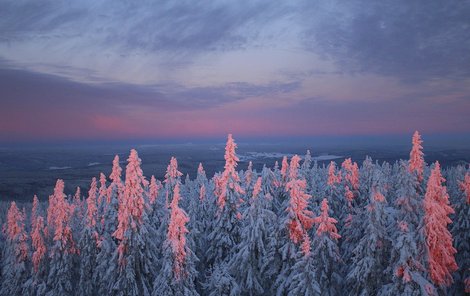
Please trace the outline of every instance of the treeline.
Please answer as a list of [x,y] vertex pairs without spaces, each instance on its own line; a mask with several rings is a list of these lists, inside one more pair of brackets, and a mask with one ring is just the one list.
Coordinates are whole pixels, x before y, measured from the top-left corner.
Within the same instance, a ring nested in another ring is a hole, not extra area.
[[143,174],[137,151],[131,149],[124,175],[116,155],[110,175],[92,179],[88,192],[82,193],[79,187],[74,195],[65,195],[63,181],[59,179],[47,204],[40,203],[35,195],[29,211],[13,202],[8,206],[2,233],[0,295],[319,295],[462,295],[470,292],[470,173],[467,167],[459,166],[441,170],[439,163],[425,164],[421,136],[416,132],[413,137],[409,160],[380,164],[367,157],[360,166],[349,158],[340,164],[333,162],[326,166],[313,161],[309,152],[302,159],[296,155],[260,172],[253,170],[250,164],[246,170],[237,170],[236,144],[230,134],[227,141],[224,170],[208,179],[201,164],[195,179],[183,179],[176,158],[171,158],[164,180],[147,179]]

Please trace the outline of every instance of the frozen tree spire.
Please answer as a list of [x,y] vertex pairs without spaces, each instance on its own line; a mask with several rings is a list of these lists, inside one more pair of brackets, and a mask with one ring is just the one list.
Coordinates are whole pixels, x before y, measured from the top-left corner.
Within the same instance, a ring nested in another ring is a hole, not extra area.
[[186,223],[189,222],[189,218],[183,209],[179,208],[180,193],[179,184],[177,184],[174,189],[174,194],[173,199],[170,206],[171,210],[170,215],[170,220],[168,228],[167,238],[171,245],[174,257],[173,267],[176,280],[178,280],[184,276],[184,265],[186,257],[186,235],[188,231],[186,227]]
[[281,167],[281,176],[283,181],[285,182],[287,179],[288,168],[289,166],[287,156],[284,156],[282,160]]
[[329,208],[327,199],[323,198],[321,205],[321,212],[319,216],[314,218],[314,222],[317,226],[316,234],[313,241],[313,252],[312,254],[313,260],[317,269],[316,274],[316,280],[320,286],[322,291],[330,291],[331,295],[339,294],[341,284],[338,279],[340,278],[339,273],[340,259],[339,250],[337,244],[337,240],[341,237],[338,233],[336,227],[337,220],[333,218],[329,217]]
[[470,206],[470,174],[468,173],[466,173],[466,174],[463,181],[459,183],[460,189],[465,193],[467,205],[468,203]]
[[203,167],[202,163],[199,163],[197,173],[202,175],[203,173],[205,176],[205,171]]
[[34,272],[38,273],[40,266],[43,261],[47,251],[44,239],[44,220],[42,216],[37,216],[35,219],[34,226],[32,229],[31,236],[33,251],[32,257],[33,267]]
[[229,133],[225,150],[225,169],[220,176],[214,178],[215,187],[214,194],[216,198],[216,202],[218,209],[213,226],[208,237],[213,243],[207,250],[207,255],[208,261],[212,264],[216,263],[218,264],[223,261],[227,262],[234,251],[233,249],[240,239],[240,216],[239,207],[243,200],[243,196],[245,192],[240,185],[241,182],[236,169],[238,158],[235,152],[237,146],[234,141],[231,134]]
[[119,164],[119,156],[117,155],[114,156],[113,162],[112,171],[109,177],[113,182],[117,182],[121,181],[121,176],[122,170]]
[[8,211],[7,216],[7,223],[4,227],[7,239],[12,242],[15,242],[15,248],[16,256],[22,261],[26,259],[28,254],[27,235],[25,231],[25,227],[24,223],[25,217],[23,213],[19,210],[15,202],[12,202]]
[[257,198],[260,193],[262,189],[261,187],[262,185],[262,177],[258,177],[258,178],[254,186],[253,191],[253,198]]
[[308,200],[312,197],[305,192],[306,186],[306,181],[297,179],[297,174],[299,166],[300,156],[294,155],[291,160],[289,171],[289,182],[285,185],[290,198],[287,210],[289,218],[288,225],[290,239],[296,244],[300,243],[305,236],[305,233],[312,227],[313,223],[312,212],[308,210]]
[[73,199],[74,204],[79,204],[81,201],[81,191],[80,187],[77,187]]
[[245,173],[245,185],[247,189],[251,183],[253,176],[253,166],[252,161],[249,161],[248,167],[246,172]]
[[415,131],[412,138],[412,149],[410,153],[409,168],[411,172],[416,174],[419,182],[423,181],[424,161],[424,154],[422,151],[423,149],[421,137],[418,131]]
[[441,174],[439,162],[436,162],[434,169],[432,171],[428,181],[424,202],[425,214],[425,226],[426,242],[429,260],[429,271],[432,281],[436,284],[442,286],[448,286],[453,282],[451,273],[457,270],[457,265],[454,256],[457,251],[452,245],[452,237],[447,227],[452,222],[448,216],[455,212],[449,204],[449,197],[447,193],[446,187],[441,185],[445,180]]
[[159,189],[158,185],[157,184],[156,179],[153,174],[151,177],[149,189],[149,200],[150,204],[154,204],[156,201],[158,195]]
[[155,242],[156,232],[148,219],[144,195],[146,193],[145,189],[148,185],[141,168],[141,161],[136,150],[132,149],[127,161],[124,190],[118,208],[118,225],[116,231],[112,234],[117,240],[118,247],[113,251],[112,262],[104,276],[105,280],[108,285],[108,294],[113,295],[146,295],[150,294],[152,282],[156,273],[157,264],[156,259],[157,248]]
[[237,164],[239,160],[236,154],[235,150],[237,146],[232,137],[232,134],[229,134],[228,137],[225,150],[225,169],[220,178],[216,189],[217,203],[221,211],[225,207],[227,195],[227,191],[230,187],[233,191],[238,194],[244,194],[244,190],[240,187],[240,179],[236,170]]
[[57,201],[65,198],[64,189],[64,184],[63,180],[59,179],[58,179],[55,186],[53,195],[49,196],[49,205],[47,211],[47,219],[48,231],[51,236],[54,232],[54,228],[56,216],[58,211],[57,210]]
[[140,166],[141,165],[141,161],[136,150],[132,148],[128,160],[128,164],[126,168],[126,176],[124,193],[122,200],[119,204],[118,215],[118,226],[114,234],[113,234],[120,242],[118,249],[119,251],[119,261],[121,265],[125,265],[124,258],[124,254],[127,247],[127,243],[125,236],[126,231],[131,227],[135,230],[141,223],[142,215],[144,211],[144,197],[143,199],[144,190],[142,186],[144,178],[142,170]]
[[106,180],[106,176],[102,173],[100,173],[100,181],[99,179],[100,185],[98,195],[98,200],[97,202],[99,206],[102,206],[103,202],[104,202],[106,197],[107,197],[107,191]]
[[199,197],[200,201],[201,201],[205,200],[206,196],[206,191],[205,184],[202,184],[199,191]]
[[336,186],[334,185],[341,182],[341,176],[340,174],[336,175],[336,163],[333,161],[331,161],[328,167],[328,177],[327,184],[330,186]]
[[331,239],[335,239],[336,240],[340,238],[341,237],[338,233],[335,225],[337,222],[337,220],[333,218],[329,217],[328,211],[329,209],[328,202],[326,198],[324,198],[321,204],[321,215],[313,219],[313,222],[318,225],[317,228],[316,234],[319,236],[324,235],[324,234],[330,236]]
[[356,162],[352,162],[351,158],[348,158],[343,161],[342,166],[345,172],[345,177],[346,181],[348,181],[352,188],[352,189],[357,190],[359,189],[359,171],[358,166]]
[[97,204],[97,199],[96,199],[98,192],[96,179],[97,178],[93,177],[89,192],[88,193],[88,197],[86,201],[87,205],[87,209],[86,214],[87,217],[86,222],[86,226],[91,227],[89,228],[94,228],[96,227],[98,211]]
[[6,223],[4,226],[4,232],[6,236],[6,244],[3,251],[2,274],[2,284],[0,290],[0,295],[23,295],[22,288],[28,277],[26,266],[29,251],[27,241],[28,238],[26,233],[24,224],[25,216],[18,208],[15,202],[12,202],[8,211]]
[[163,244],[163,257],[161,260],[161,270],[155,280],[154,285],[154,289],[152,295],[190,295],[194,296],[198,295],[194,284],[194,280],[196,276],[193,259],[194,256],[187,241],[188,230],[185,225],[189,222],[189,218],[185,211],[179,207],[180,195],[180,185],[178,182],[173,189],[173,197],[170,206],[170,217],[168,225],[168,229],[166,239]]
[[178,163],[176,158],[175,157],[171,157],[169,165],[167,167],[167,171],[166,171],[164,183],[170,183],[171,187],[175,185],[175,180],[179,178],[183,175],[179,170],[178,172]]
[[73,207],[69,204],[65,198],[64,189],[64,182],[60,179],[58,179],[54,190],[54,194],[50,198],[50,204],[48,210],[48,225],[52,226],[53,232],[53,242],[61,242],[60,245],[62,251],[72,254],[76,253],[75,243],[74,243],[70,221],[73,211]]
[[303,240],[301,246],[301,250],[304,256],[310,256],[311,252],[311,241],[309,237],[307,232],[305,232],[303,238]]

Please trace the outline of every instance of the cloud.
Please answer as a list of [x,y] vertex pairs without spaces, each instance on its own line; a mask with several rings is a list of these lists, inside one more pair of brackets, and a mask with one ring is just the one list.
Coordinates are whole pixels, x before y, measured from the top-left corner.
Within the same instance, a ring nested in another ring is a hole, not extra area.
[[334,0],[332,1],[308,2],[304,8],[303,21],[304,25],[303,42],[307,48],[333,60],[343,69],[350,72],[366,72],[397,77],[403,80],[413,81],[440,78],[468,78],[470,74],[470,20],[470,2],[457,0],[441,1],[437,0],[427,1],[423,0],[409,1],[405,0],[391,1],[355,0],[346,2]]
[[255,36],[258,29],[275,16],[277,9],[274,3],[266,1],[206,1],[202,2],[186,1],[146,1],[138,2],[101,0],[95,1],[64,2],[50,1],[35,2],[10,0],[3,1],[0,16],[0,27],[3,33],[2,42],[14,42],[32,38],[53,40],[64,39],[74,39],[78,45],[83,37],[102,46],[115,46],[125,52],[135,49],[143,51],[165,51],[173,53],[192,53],[204,50],[227,50],[243,47],[249,38]]
[[[291,93],[301,86],[297,83],[281,83],[275,82],[265,85],[258,85],[234,82],[212,87],[191,87],[178,84],[150,85],[138,85],[119,83],[99,83],[93,84],[76,82],[55,75],[43,74],[17,69],[0,68],[0,89],[2,89],[2,108],[0,112],[0,134],[7,138],[21,137],[45,134],[60,137],[85,137],[89,134],[97,135],[101,132],[109,132],[113,134],[137,135],[148,134],[149,125],[159,123],[159,129],[163,129],[168,124],[180,113],[205,112],[247,99],[262,96]],[[141,129],[146,125],[146,130]]]

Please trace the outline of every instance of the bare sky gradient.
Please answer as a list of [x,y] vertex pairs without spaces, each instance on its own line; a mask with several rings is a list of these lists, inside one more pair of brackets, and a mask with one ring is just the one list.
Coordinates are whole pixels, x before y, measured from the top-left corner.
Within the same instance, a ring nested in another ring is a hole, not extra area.
[[124,1],[98,0],[63,1],[0,0],[0,143],[41,139],[65,139],[86,140],[218,137],[230,132],[243,136],[285,136],[407,134],[417,129],[424,133],[470,133],[470,1],[353,0],[295,1]]

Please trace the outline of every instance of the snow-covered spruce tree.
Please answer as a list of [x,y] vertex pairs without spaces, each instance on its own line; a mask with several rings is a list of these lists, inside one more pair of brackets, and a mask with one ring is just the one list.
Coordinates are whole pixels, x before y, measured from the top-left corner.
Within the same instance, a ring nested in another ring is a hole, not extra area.
[[278,275],[274,287],[277,291],[278,296],[285,293],[288,285],[290,284],[288,276],[291,271],[291,267],[295,264],[298,251],[298,245],[302,243],[304,239],[308,238],[308,231],[313,227],[313,213],[308,208],[308,202],[311,196],[305,192],[306,188],[306,181],[300,178],[298,173],[300,157],[295,154],[291,160],[289,169],[288,180],[286,184],[286,189],[289,199],[284,202],[284,207],[285,211],[281,217],[280,229],[278,230],[279,236],[279,247],[278,252],[280,257],[278,261],[280,265]]
[[421,136],[418,131],[415,131],[412,138],[412,149],[410,152],[409,168],[410,172],[416,176],[418,183],[420,183],[423,181],[424,167],[425,166],[423,149]]
[[[465,292],[470,293],[470,173],[467,173],[464,178],[460,183],[461,194],[459,195],[460,200],[455,207],[456,217],[453,222],[452,231],[454,241],[454,245],[457,251],[456,257],[456,261],[460,269],[455,273],[454,278],[456,282],[456,294]],[[468,281],[464,280],[468,279]]]
[[108,287],[112,284],[106,281],[112,279],[106,276],[107,271],[113,263],[110,259],[117,248],[116,239],[111,235],[116,231],[118,222],[118,208],[119,200],[123,200],[124,188],[121,178],[121,174],[122,170],[119,164],[119,157],[116,155],[113,161],[112,171],[110,175],[111,183],[107,189],[106,204],[104,211],[104,226],[101,235],[99,250],[96,259],[96,264],[95,272],[93,275],[93,281],[100,284],[96,287],[98,295],[106,295],[108,292]]
[[[338,219],[338,228],[342,238],[339,242],[340,252],[343,259],[343,276],[346,276],[351,269],[354,250],[363,236],[367,225],[364,221],[368,219],[368,213],[365,208],[370,202],[371,197],[373,193],[372,191],[376,177],[378,166],[374,165],[370,157],[366,157],[361,168],[360,174],[355,170],[356,165],[350,159],[346,159],[342,164],[341,177],[341,184],[342,188],[341,193],[340,200],[342,200],[342,206],[335,215]],[[354,187],[359,188],[359,190],[353,190]],[[359,177],[352,177],[359,175]]]
[[448,225],[452,222],[448,216],[455,212],[449,204],[449,197],[445,188],[442,184],[446,180],[442,177],[439,162],[436,162],[428,180],[424,202],[425,215],[424,219],[425,223],[425,230],[429,273],[432,281],[438,286],[443,287],[452,285],[452,273],[458,269],[454,256],[457,251],[452,245],[452,236],[448,229]]
[[6,224],[5,224],[3,229],[6,237],[5,247],[3,251],[2,274],[2,284],[0,290],[0,295],[24,295],[27,291],[24,286],[30,275],[29,272],[29,265],[28,260],[29,250],[27,242],[28,238],[25,228],[25,214],[19,210],[15,202],[11,202],[11,205],[8,211]]
[[215,219],[212,231],[207,238],[211,243],[207,250],[207,259],[210,266],[223,262],[228,262],[235,251],[235,246],[239,243],[240,237],[240,222],[241,215],[239,211],[239,206],[243,199],[245,193],[240,184],[241,182],[236,169],[237,163],[239,160],[235,152],[237,146],[234,141],[231,134],[229,134],[225,150],[225,169],[221,175],[215,181],[215,195],[217,199],[218,208]]
[[194,282],[197,273],[195,269],[194,262],[196,259],[194,254],[187,244],[186,237],[189,231],[186,227],[189,218],[184,210],[179,207],[180,193],[179,184],[175,184],[174,190],[170,207],[170,217],[166,239],[163,244],[163,256],[160,270],[154,282],[154,287],[152,295],[158,296],[161,295],[183,295],[188,296],[195,295],[199,295],[196,290]]
[[87,204],[84,227],[79,244],[80,252],[80,268],[79,295],[93,295],[96,290],[97,283],[94,280],[94,275],[96,272],[96,264],[97,266],[96,258],[99,251],[98,245],[101,245],[101,240],[98,231],[98,217],[97,198],[98,194],[97,187],[96,178],[93,178],[86,203]]
[[252,196],[249,207],[244,210],[242,217],[241,239],[239,243],[236,247],[236,252],[230,262],[230,269],[233,276],[236,280],[241,291],[241,295],[262,295],[269,291],[269,287],[265,270],[270,268],[274,260],[273,253],[270,253],[268,247],[274,244],[276,228],[276,217],[274,213],[268,209],[268,203],[262,190],[261,177],[258,177],[253,189]]
[[[157,246],[162,246],[166,238],[168,230],[170,210],[169,209],[174,193],[174,189],[176,185],[181,185],[181,179],[182,173],[178,169],[178,163],[176,158],[172,157],[167,167],[164,182],[164,189],[159,199],[157,196],[156,202],[153,204],[151,216],[151,223],[153,223],[155,229],[157,229],[156,237],[154,239]],[[158,253],[158,257],[163,257],[163,249],[159,247]],[[156,267],[158,271],[161,267],[159,265]]]
[[[291,296],[303,295],[304,296],[321,295],[320,285],[317,281],[317,267],[315,264],[315,259],[311,252],[311,242],[307,233],[305,233],[302,242],[301,247],[297,255],[298,258],[296,262],[292,267],[286,283],[287,284],[286,295]],[[277,295],[283,295],[278,293]]]
[[358,190],[359,188],[359,170],[358,166],[356,162],[352,162],[351,158],[349,158],[344,161],[343,160],[342,166],[343,178],[347,183],[351,190]]
[[161,188],[161,184],[158,183],[154,175],[152,175],[149,187],[149,201],[150,205],[156,204],[155,203],[156,201],[160,190]]
[[313,251],[312,256],[314,260],[314,264],[317,268],[316,277],[316,281],[320,285],[321,295],[341,295],[341,277],[339,273],[341,261],[337,241],[340,237],[335,226],[337,220],[329,216],[329,208],[327,199],[325,197],[321,204],[321,214],[313,220],[316,226],[316,234],[313,243]]
[[81,199],[81,190],[78,186],[71,202],[71,205],[73,209],[71,220],[71,226],[73,233],[73,237],[77,240],[79,241],[81,237],[81,231],[83,227],[83,223],[84,209],[83,203]]
[[343,214],[348,214],[343,212],[343,208],[345,203],[345,198],[343,198],[343,194],[341,191],[341,172],[336,173],[336,163],[332,160],[328,166],[327,190],[327,193],[326,193],[334,215],[336,217],[339,219],[343,218]]
[[236,296],[240,295],[240,289],[234,278],[230,274],[229,270],[228,263],[222,262],[213,266],[210,271],[210,277],[208,277],[208,282],[204,283],[204,287],[206,292],[205,294],[209,296]]
[[253,184],[256,175],[255,174],[253,171],[253,165],[251,161],[250,160],[247,169],[243,174],[243,178],[242,187],[244,188],[245,192],[247,195],[251,195],[253,190],[254,182]]
[[207,266],[206,251],[209,244],[208,237],[212,230],[212,222],[215,215],[216,208],[214,196],[212,192],[212,184],[209,183],[202,164],[199,164],[196,180],[192,184],[189,197],[190,199],[188,213],[191,218],[188,225],[191,230],[189,236],[194,242],[194,248],[196,256],[199,260],[196,264],[196,268],[198,272],[198,277],[196,281],[197,289],[202,290],[201,284],[202,284],[208,271]]
[[33,211],[35,219],[32,224],[31,236],[32,248],[32,269],[31,276],[28,280],[25,287],[26,287],[25,295],[29,295],[42,296],[46,294],[47,290],[47,284],[46,284],[48,272],[47,265],[47,249],[45,243],[45,229],[44,218],[36,213],[38,211]]
[[397,208],[396,221],[392,228],[392,245],[391,258],[389,262],[389,267],[393,273],[393,282],[385,285],[380,292],[380,295],[436,295],[435,289],[432,283],[428,281],[425,267],[424,256],[421,251],[425,249],[425,240],[421,230],[423,223],[424,211],[421,198],[416,191],[415,185],[417,176],[409,170],[408,162],[400,161],[400,167],[397,173],[396,188],[396,199],[395,203]]
[[388,251],[388,247],[390,243],[386,229],[387,225],[387,217],[384,209],[386,201],[384,196],[381,191],[382,190],[381,181],[382,176],[379,169],[375,169],[374,186],[370,197],[370,201],[366,208],[365,216],[362,222],[363,224],[364,234],[352,252],[352,262],[347,277],[347,283],[345,287],[349,295],[376,295],[387,280],[385,272],[387,265],[386,261],[389,257]]
[[113,235],[118,241],[118,247],[113,253],[111,266],[109,268],[105,277],[105,282],[109,284],[107,295],[150,295],[152,288],[152,283],[156,275],[157,257],[157,247],[154,241],[156,233],[148,219],[147,212],[147,207],[144,197],[144,187],[148,182],[146,181],[141,168],[141,161],[136,150],[132,149],[129,156],[126,171],[126,176],[123,196],[119,202],[118,215],[118,226]]
[[56,184],[53,195],[49,198],[54,206],[53,219],[51,220],[53,232],[53,242],[50,251],[50,260],[49,273],[47,282],[48,290],[47,296],[64,295],[75,295],[76,269],[74,265],[75,257],[78,252],[75,243],[72,232],[71,223],[71,219],[73,212],[73,206],[66,201],[64,191],[64,182],[59,179]]

